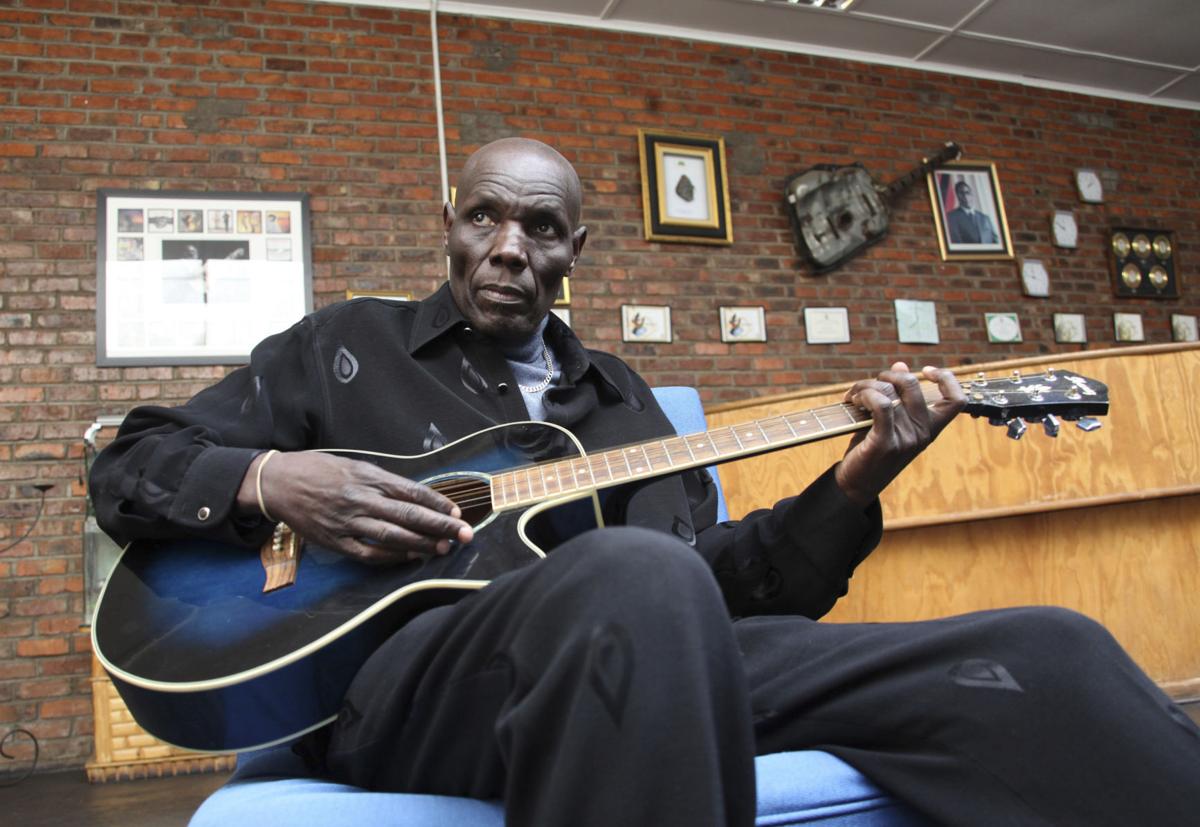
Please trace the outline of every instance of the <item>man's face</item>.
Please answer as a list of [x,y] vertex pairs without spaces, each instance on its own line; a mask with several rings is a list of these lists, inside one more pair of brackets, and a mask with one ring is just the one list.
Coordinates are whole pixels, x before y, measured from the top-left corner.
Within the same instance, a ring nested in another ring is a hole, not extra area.
[[564,276],[571,271],[586,238],[586,228],[577,226],[580,205],[577,179],[567,163],[544,146],[530,142],[504,141],[484,147],[468,164],[459,183],[455,205],[444,207],[445,238],[450,262],[450,285],[453,297],[469,323],[487,336],[502,340],[523,340],[534,333],[554,302]]
[[974,198],[972,189],[969,185],[963,184],[958,187],[957,192],[961,206],[966,209],[974,209]]

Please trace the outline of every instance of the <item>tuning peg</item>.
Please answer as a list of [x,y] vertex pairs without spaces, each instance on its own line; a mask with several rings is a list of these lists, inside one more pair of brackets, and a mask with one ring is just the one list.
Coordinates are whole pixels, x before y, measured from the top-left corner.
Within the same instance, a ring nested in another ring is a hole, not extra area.
[[1021,375],[1020,370],[1014,369],[1011,374],[1010,380],[1009,381],[1013,384],[1021,384],[1022,379]]
[[1101,421],[1092,417],[1080,417],[1076,423],[1076,427],[1087,432],[1088,432],[1098,429],[1103,425]]
[[1047,414],[1042,420],[1043,429],[1047,437],[1055,438],[1059,435],[1060,429],[1060,423],[1057,417],[1051,414]]
[[1019,440],[1023,437],[1027,430],[1026,423],[1020,418],[1015,418],[1007,421],[1007,436],[1014,440]]

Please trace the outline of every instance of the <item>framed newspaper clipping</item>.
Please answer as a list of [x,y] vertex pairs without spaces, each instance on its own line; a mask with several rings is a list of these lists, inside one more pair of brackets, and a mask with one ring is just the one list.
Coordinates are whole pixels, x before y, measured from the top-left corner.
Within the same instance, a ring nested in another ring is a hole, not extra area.
[[284,329],[312,310],[310,214],[307,194],[210,192],[98,190],[97,247],[97,365],[126,365],[245,364],[254,345],[266,336]]

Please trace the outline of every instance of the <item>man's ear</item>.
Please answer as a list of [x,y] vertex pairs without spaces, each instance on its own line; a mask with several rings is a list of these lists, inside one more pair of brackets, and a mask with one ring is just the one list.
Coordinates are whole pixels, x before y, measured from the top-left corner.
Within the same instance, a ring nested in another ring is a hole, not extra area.
[[586,226],[581,226],[575,230],[572,238],[573,252],[573,257],[572,268],[578,259],[586,241],[587,235],[587,230]]
[[443,209],[443,244],[448,246],[448,236],[455,218],[454,208],[451,202],[445,202]]

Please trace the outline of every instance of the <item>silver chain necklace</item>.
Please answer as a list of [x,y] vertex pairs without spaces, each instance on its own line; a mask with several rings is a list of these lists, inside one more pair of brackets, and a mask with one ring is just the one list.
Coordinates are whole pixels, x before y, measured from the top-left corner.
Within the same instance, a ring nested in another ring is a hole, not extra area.
[[553,377],[554,367],[551,355],[544,339],[542,345],[542,356],[546,365],[547,373],[545,377],[537,385],[533,386],[517,385],[523,393],[537,393],[545,389],[551,384]]

